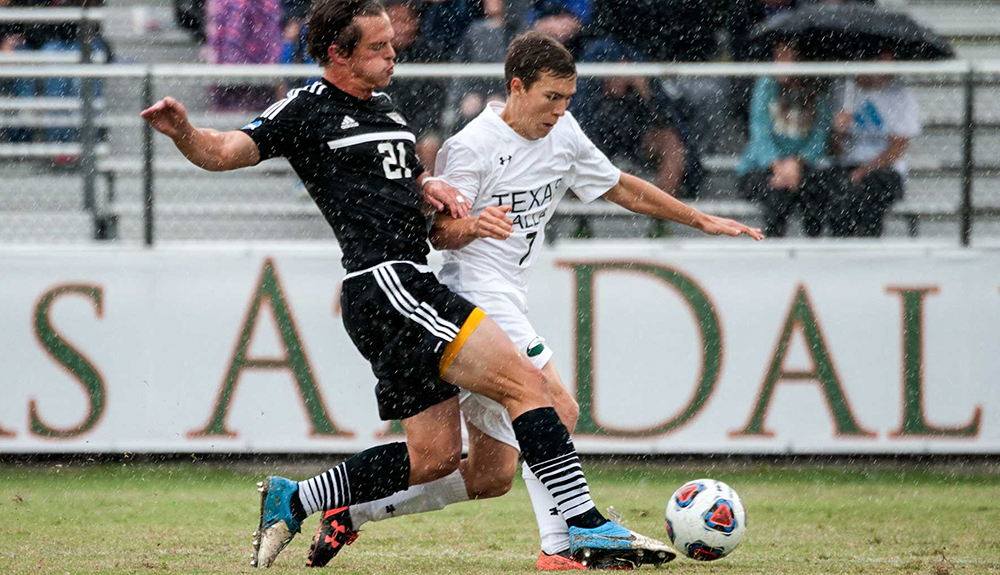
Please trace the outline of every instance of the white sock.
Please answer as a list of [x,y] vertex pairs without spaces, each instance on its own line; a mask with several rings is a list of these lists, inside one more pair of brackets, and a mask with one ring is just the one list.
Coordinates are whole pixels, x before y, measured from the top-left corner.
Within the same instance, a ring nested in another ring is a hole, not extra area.
[[406,490],[380,500],[350,506],[350,514],[352,526],[355,530],[368,521],[379,521],[393,517],[439,510],[452,503],[464,502],[469,500],[464,480],[460,472],[457,470],[448,476],[428,483],[413,486]]
[[541,540],[541,550],[550,555],[569,549],[568,525],[558,511],[556,503],[543,483],[537,479],[527,464],[522,464],[522,474],[535,514]]

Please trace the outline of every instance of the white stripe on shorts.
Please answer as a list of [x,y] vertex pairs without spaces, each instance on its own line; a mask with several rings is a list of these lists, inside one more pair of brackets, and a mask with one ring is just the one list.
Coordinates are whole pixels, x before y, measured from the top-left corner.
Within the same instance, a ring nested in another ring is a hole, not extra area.
[[411,305],[416,306],[424,310],[431,315],[435,323],[448,330],[454,332],[456,337],[460,330],[458,326],[440,317],[437,311],[425,302],[419,302],[409,294],[404,287],[397,273],[392,266],[387,266],[381,269],[390,276],[395,286]]
[[449,342],[453,341],[457,335],[457,330],[453,332],[435,322],[426,311],[419,308],[414,308],[398,294],[395,287],[385,273],[385,268],[376,268],[372,273],[381,289],[395,309],[405,316],[419,324],[436,336]]

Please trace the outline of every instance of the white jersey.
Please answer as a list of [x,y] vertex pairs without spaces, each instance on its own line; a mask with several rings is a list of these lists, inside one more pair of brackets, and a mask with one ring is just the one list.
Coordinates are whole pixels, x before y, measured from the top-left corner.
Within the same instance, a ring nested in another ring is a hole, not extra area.
[[472,216],[478,215],[488,206],[512,206],[508,216],[513,221],[513,234],[505,240],[478,238],[464,248],[444,252],[444,262],[439,279],[457,292],[479,291],[512,293],[525,303],[529,270],[544,242],[544,228],[558,202],[569,188],[584,202],[591,202],[618,184],[621,173],[583,132],[576,120],[568,112],[560,118],[547,136],[529,141],[518,134],[499,117],[505,106],[500,103],[492,103],[463,129],[445,142],[437,157],[435,174],[459,190],[470,203]]

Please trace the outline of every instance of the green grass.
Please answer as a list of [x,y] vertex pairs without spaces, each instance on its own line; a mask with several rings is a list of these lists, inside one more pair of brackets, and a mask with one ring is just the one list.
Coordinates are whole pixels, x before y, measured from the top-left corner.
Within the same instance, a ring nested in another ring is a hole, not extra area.
[[[635,530],[664,540],[662,511],[672,491],[686,480],[709,475],[738,489],[748,509],[749,532],[742,546],[731,556],[710,564],[681,559],[663,568],[662,573],[711,574],[1000,574],[1000,474],[994,464],[926,468],[918,463],[853,466],[845,464],[768,466],[763,464],[603,465],[591,463],[586,467],[596,502],[602,507],[613,504]],[[249,572],[250,534],[256,527],[258,503],[254,485],[262,473],[275,472],[299,478],[321,471],[322,466],[203,463],[120,464],[0,466],[0,573],[35,575],[42,573],[183,573],[187,574]],[[535,524],[523,485],[519,480],[511,493],[500,499],[455,505],[443,511],[366,525],[361,538],[326,568],[341,573],[532,573],[538,548]],[[277,560],[276,573],[301,572],[315,518]]]

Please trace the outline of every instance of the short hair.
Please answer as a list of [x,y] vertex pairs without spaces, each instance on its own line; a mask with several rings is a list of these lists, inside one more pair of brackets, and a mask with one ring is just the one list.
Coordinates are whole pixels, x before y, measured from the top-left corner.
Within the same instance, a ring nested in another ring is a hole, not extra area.
[[527,91],[546,72],[558,78],[570,78],[576,76],[576,68],[572,55],[559,41],[542,33],[531,31],[517,37],[509,45],[505,63],[505,81],[507,92],[510,92],[512,79],[520,78]]
[[336,44],[345,57],[350,57],[361,38],[361,31],[355,20],[357,17],[378,16],[386,11],[380,0],[316,0],[308,18],[306,43],[310,57],[324,67],[330,63],[328,52],[329,45]]

